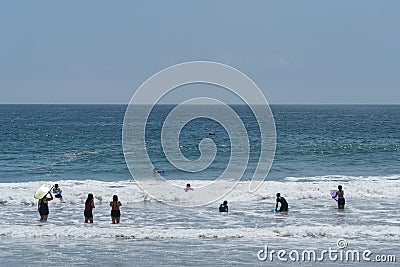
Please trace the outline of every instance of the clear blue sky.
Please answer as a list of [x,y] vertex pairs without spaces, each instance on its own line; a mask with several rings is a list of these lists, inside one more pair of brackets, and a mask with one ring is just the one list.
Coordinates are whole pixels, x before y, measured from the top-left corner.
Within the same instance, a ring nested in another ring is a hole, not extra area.
[[149,1],[2,1],[0,3],[0,103],[128,103],[135,89],[151,75],[167,66],[191,60],[210,60],[228,64],[246,73],[261,87],[270,103],[349,103],[400,104],[400,0],[373,1],[364,0],[314,1]]

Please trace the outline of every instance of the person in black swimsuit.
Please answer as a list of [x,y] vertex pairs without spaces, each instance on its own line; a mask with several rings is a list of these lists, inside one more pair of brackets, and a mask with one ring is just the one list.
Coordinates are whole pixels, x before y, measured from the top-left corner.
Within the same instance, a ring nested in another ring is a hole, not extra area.
[[[288,204],[284,197],[281,197],[279,192],[278,194],[277,192],[276,197],[277,197],[276,202],[276,206],[275,211],[283,212],[287,212],[288,210]],[[282,204],[281,205],[279,211],[278,208],[278,203]]]
[[88,194],[87,200],[85,202],[85,209],[84,211],[85,223],[89,223],[87,222],[93,223],[93,215],[92,210],[95,208],[94,203],[94,199],[93,194]]
[[219,207],[219,212],[228,212],[228,202],[225,200]]
[[340,184],[338,187],[338,192],[337,190],[335,196],[332,196],[332,198],[334,198],[338,197],[338,209],[344,209],[345,204],[344,191],[343,192],[342,187]]
[[113,196],[113,201],[110,202],[111,212],[112,223],[114,224],[118,224],[120,221],[120,206],[122,206],[121,202],[118,200],[118,196],[116,195]]
[[[43,198],[38,201],[38,211],[40,215],[41,218],[40,219],[41,222],[46,222],[48,218],[49,212],[48,202],[54,199],[50,191],[43,197]],[[50,198],[47,197],[47,195],[50,195]]]

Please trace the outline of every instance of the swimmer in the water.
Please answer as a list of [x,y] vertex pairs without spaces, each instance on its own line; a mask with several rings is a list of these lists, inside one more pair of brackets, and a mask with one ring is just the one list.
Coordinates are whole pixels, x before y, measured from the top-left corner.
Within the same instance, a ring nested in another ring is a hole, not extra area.
[[[276,196],[277,197],[276,202],[276,206],[275,211],[283,212],[287,212],[288,210],[288,204],[284,197],[281,196],[280,193],[277,193]],[[281,205],[279,211],[278,208],[278,203],[282,204]]]
[[184,188],[185,192],[191,191],[189,190],[193,190],[194,189],[190,187],[192,186],[188,183],[186,186],[185,190]]
[[225,200],[219,207],[219,212],[228,212],[228,202]]
[[159,170],[154,168],[153,171],[153,173],[164,173],[164,170]]

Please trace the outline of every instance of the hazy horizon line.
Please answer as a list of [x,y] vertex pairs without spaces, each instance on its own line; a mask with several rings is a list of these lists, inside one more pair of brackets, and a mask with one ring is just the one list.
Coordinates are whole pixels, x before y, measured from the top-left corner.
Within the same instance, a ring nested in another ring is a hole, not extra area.
[[[389,106],[400,105],[400,103],[267,103],[270,105],[351,105],[355,106],[356,105],[363,106],[367,105],[372,106]],[[47,102],[39,103],[1,103],[0,101],[0,105],[129,105],[129,103],[51,103]],[[178,105],[183,103],[159,103],[155,105]],[[224,104],[231,105],[247,105],[244,103],[226,103]],[[154,105],[150,103],[148,104],[139,104],[142,105]],[[215,104],[210,103],[208,104],[204,104],[207,105],[217,105]],[[189,104],[192,105],[205,105],[203,104]],[[258,104],[261,105],[263,104]]]

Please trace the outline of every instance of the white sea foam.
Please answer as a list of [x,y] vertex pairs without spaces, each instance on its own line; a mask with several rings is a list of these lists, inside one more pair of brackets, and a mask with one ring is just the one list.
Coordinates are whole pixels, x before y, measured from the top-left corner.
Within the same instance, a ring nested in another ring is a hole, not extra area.
[[[307,177],[303,178],[289,177],[280,181],[266,181],[256,193],[248,193],[248,188],[249,182],[245,181],[239,183],[227,196],[223,197],[237,203],[249,203],[265,199],[274,199],[276,192],[280,192],[286,197],[292,201],[326,199],[329,194],[329,190],[336,189],[338,184],[342,184],[345,191],[346,196],[352,199],[391,199],[393,200],[398,199],[400,189],[399,176],[377,177],[324,176],[322,177]],[[37,201],[32,197],[38,187],[44,183],[58,183],[63,190],[63,197],[67,204],[82,204],[85,200],[88,193],[93,193],[97,203],[110,199],[115,194],[123,198],[126,203],[137,203],[147,201],[156,201],[141,190],[139,186],[133,181],[118,181],[108,182],[93,180],[60,180],[62,181],[44,182],[8,183],[1,183],[0,192],[0,205],[35,205]],[[182,193],[164,192],[164,187],[162,183],[158,183],[149,179],[148,183],[156,190],[162,193],[163,198],[156,200],[162,202],[166,201],[197,204],[197,202],[201,202],[202,196],[196,193],[196,187],[202,187],[210,183],[210,181],[198,180],[190,181],[194,190],[186,193],[183,189],[188,181],[172,181],[170,182],[182,187]],[[221,184],[227,188],[231,188],[237,182],[229,179]],[[211,190],[209,193],[214,194]]]
[[397,227],[393,226],[331,226],[327,225],[315,226],[286,226],[262,228],[249,227],[216,229],[210,228],[194,228],[156,227],[149,226],[145,227],[139,227],[123,225],[110,225],[106,223],[102,225],[84,225],[80,224],[76,225],[61,225],[49,223],[38,225],[6,225],[0,226],[0,236],[12,238],[42,238],[51,237],[59,239],[74,238],[94,238],[103,239],[116,238],[146,240],[171,239],[229,239],[238,238],[260,240],[274,238],[278,237],[292,239],[312,239],[344,237],[351,239],[366,239],[379,240],[383,239],[387,241],[400,239],[400,234]]

